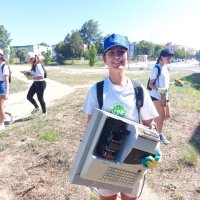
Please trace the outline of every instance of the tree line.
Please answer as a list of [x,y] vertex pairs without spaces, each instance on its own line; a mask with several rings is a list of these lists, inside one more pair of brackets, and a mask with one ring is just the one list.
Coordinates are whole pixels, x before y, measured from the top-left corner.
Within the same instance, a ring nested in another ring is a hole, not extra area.
[[[99,26],[98,22],[92,19],[85,22],[79,30],[73,30],[65,36],[64,40],[60,41],[55,47],[56,57],[52,59],[54,59],[57,63],[61,64],[65,64],[65,60],[76,60],[81,58],[89,61],[89,66],[94,66],[98,58],[98,57],[102,57],[103,51],[103,41],[109,34],[103,36],[101,31],[99,30]],[[131,43],[134,47],[133,55],[129,55],[133,58],[137,58],[138,55],[148,55],[148,59],[154,59],[158,58],[160,52],[165,46],[158,44],[153,43],[148,41],[143,40],[139,42],[135,42]],[[3,25],[0,25],[0,48],[6,51],[8,48],[12,40],[10,37],[10,33],[5,29]],[[10,48],[10,63],[14,62],[14,58],[19,58],[20,63],[25,62],[27,51],[26,49],[19,49],[15,52],[14,48]],[[182,49],[176,50],[174,55],[175,59],[185,59],[192,58],[195,56]],[[51,61],[51,51],[48,50],[47,52],[42,52],[45,58],[44,63],[48,65]],[[47,46],[49,45],[43,42],[39,45]],[[196,53],[199,54],[200,50]]]

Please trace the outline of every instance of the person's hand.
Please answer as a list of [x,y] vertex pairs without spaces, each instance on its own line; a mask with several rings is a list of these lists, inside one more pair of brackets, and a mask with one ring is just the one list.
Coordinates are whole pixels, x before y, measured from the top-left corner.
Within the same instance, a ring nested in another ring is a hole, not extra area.
[[174,81],[174,85],[180,87],[184,86],[184,85],[183,81],[179,80],[180,79],[175,79]]
[[26,76],[30,75],[32,74],[28,71],[19,71],[22,73]]
[[168,91],[166,88],[158,88],[157,91],[158,92],[162,95],[166,95]]
[[155,157],[151,156],[148,156],[142,159],[141,158],[141,163],[143,166],[144,167],[150,169],[154,169],[161,160],[162,154],[160,150],[156,153]]
[[33,80],[33,76],[29,75],[26,75],[27,79],[29,80]]

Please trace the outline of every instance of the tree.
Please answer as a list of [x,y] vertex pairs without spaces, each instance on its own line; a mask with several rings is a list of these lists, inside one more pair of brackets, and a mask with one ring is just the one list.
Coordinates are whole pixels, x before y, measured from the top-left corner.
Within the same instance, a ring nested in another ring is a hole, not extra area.
[[51,61],[51,52],[48,48],[47,52],[44,53],[44,63],[45,65],[49,65]]
[[57,55],[61,54],[61,55],[65,56],[65,43],[66,42],[62,41],[58,43],[55,48],[55,51]]
[[10,44],[11,40],[10,37],[10,33],[8,33],[8,32],[4,27],[3,25],[0,25],[0,48],[4,50],[7,49]]
[[13,47],[11,47],[10,50],[10,58],[9,63],[13,64],[14,62],[15,55],[15,51]]
[[72,58],[81,57],[81,55],[84,49],[84,43],[79,33],[79,31],[72,31],[71,34],[69,34],[66,36],[64,41],[65,43],[66,58]]
[[97,53],[97,49],[96,49],[95,45],[91,45],[88,51],[89,55],[89,64],[90,66],[94,66],[96,62]]
[[85,59],[88,60],[89,60],[89,50],[88,49],[83,51],[81,56]]
[[140,41],[138,45],[138,49],[136,50],[138,50],[138,54],[141,55],[145,55],[152,56],[153,54],[154,47],[152,43],[144,40]]
[[37,45],[39,45],[47,47],[49,47],[49,45],[43,42],[39,44]]
[[162,49],[164,48],[162,45],[156,44],[154,46],[154,53],[153,57],[156,58],[158,58]]
[[88,45],[88,49],[91,44],[95,44],[96,47],[100,47],[102,45],[103,37],[100,35],[102,34],[99,30],[98,26],[99,26],[98,22],[91,19],[91,20],[85,22],[81,28],[79,32],[80,32],[80,36],[82,37],[85,44]]
[[27,56],[28,51],[25,49],[19,49],[16,53],[17,56],[20,60],[20,64],[23,63],[25,63]]
[[178,58],[182,59],[185,58],[185,51],[181,49],[177,49],[174,54],[174,58],[178,59]]
[[66,45],[64,41],[62,41],[58,43],[55,48],[56,56],[56,61],[60,64],[64,64],[64,63],[66,56]]

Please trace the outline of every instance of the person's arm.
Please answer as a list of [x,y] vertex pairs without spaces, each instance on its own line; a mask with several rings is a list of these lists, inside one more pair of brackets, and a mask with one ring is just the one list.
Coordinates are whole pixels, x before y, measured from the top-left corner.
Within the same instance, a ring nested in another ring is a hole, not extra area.
[[156,80],[157,79],[153,79],[149,81],[149,87],[154,90],[157,90],[158,89],[154,84]]
[[87,122],[88,124],[91,119],[92,115],[87,115]]
[[9,93],[9,82],[8,75],[6,75],[4,76],[5,80],[6,88],[6,92],[5,99],[8,99]]
[[154,120],[152,119],[148,119],[150,120],[142,120],[142,124],[146,126],[155,131],[157,130],[157,128]]
[[151,127],[153,123],[154,120],[152,119],[148,119],[150,120],[142,120],[142,124],[148,127]]

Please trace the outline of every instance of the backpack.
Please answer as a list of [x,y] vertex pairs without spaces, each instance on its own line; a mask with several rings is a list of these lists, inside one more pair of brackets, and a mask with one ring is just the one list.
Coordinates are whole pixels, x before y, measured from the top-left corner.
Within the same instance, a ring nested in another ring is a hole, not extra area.
[[44,73],[44,78],[47,78],[47,72],[44,66],[42,65],[41,65],[43,69]]
[[[144,94],[143,89],[140,83],[134,80],[131,80],[135,91],[136,99],[136,107],[138,111],[138,116],[140,116],[140,109],[143,106],[144,102]],[[97,98],[99,106],[99,109],[102,109],[103,103],[103,89],[104,81],[100,81],[99,83],[98,81],[96,85],[97,89]],[[139,118],[139,123],[140,121],[140,117]]]
[[[153,84],[155,84],[156,81],[159,77],[161,73],[160,69],[158,65],[153,66],[156,67],[158,69],[158,73],[156,78]],[[149,87],[150,78],[149,77],[147,84],[147,89],[150,91],[153,89]]]
[[[9,67],[8,66],[9,70],[9,73],[8,78],[10,84],[11,82],[11,72]],[[2,74],[3,74],[5,63],[2,65]]]

